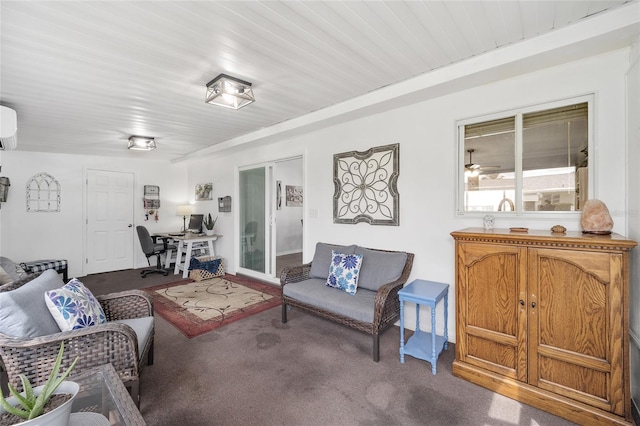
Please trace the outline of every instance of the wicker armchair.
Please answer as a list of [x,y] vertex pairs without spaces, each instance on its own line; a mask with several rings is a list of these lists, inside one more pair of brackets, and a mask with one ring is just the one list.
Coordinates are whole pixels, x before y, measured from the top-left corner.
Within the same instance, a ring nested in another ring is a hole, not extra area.
[[[287,323],[287,306],[292,306],[372,335],[373,341],[373,358],[374,362],[379,362],[379,335],[398,320],[400,312],[398,293],[408,279],[411,271],[414,257],[414,253],[406,253],[407,257],[401,275],[395,281],[382,285],[377,292],[375,297],[374,318],[372,323],[364,322],[326,310],[314,305],[284,295],[284,288],[287,284],[301,282],[310,279],[310,275],[312,263],[308,263],[300,266],[287,267],[282,271],[280,280],[283,291],[282,300],[282,322]],[[395,253],[384,250],[368,249],[383,253]]]
[[[63,365],[69,365],[75,357],[80,357],[70,377],[79,374],[96,366],[111,363],[121,379],[128,388],[135,403],[139,406],[139,379],[142,368],[145,364],[151,365],[153,361],[153,328],[144,348],[138,348],[138,339],[133,329],[128,325],[112,321],[140,318],[153,316],[153,305],[150,297],[140,290],[132,290],[95,297],[103,307],[108,323],[39,337],[20,338],[0,333],[0,356],[9,381],[16,389],[21,389],[19,374],[25,374],[33,385],[43,384],[51,370],[62,341],[65,345],[63,360]],[[5,291],[13,289],[6,286]]]

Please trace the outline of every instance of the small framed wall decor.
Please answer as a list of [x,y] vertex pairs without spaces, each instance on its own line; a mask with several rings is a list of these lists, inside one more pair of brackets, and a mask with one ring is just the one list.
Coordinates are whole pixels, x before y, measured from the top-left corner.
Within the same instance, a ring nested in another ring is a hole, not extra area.
[[51,175],[45,172],[41,172],[29,179],[26,186],[26,212],[60,212],[61,206],[61,187],[58,181]]
[[397,182],[399,175],[399,143],[371,148],[365,152],[351,151],[334,155],[334,202],[333,209],[334,223],[352,224],[364,222],[374,225],[380,225],[399,226],[399,196],[397,186]]
[[303,207],[303,190],[302,186],[298,186],[286,185],[286,206],[291,207]]
[[231,200],[232,202],[231,196],[226,196],[224,197],[219,197],[218,200],[218,206],[219,212],[231,212]]
[[195,200],[198,201],[212,200],[212,183],[204,183],[202,184],[197,184],[195,190]]

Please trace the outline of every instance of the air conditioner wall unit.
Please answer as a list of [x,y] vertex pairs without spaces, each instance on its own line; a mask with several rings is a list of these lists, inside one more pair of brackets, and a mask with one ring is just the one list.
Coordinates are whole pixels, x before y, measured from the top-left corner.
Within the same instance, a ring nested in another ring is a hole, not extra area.
[[17,115],[15,110],[4,106],[0,106],[0,150],[11,150],[16,148],[17,144]]

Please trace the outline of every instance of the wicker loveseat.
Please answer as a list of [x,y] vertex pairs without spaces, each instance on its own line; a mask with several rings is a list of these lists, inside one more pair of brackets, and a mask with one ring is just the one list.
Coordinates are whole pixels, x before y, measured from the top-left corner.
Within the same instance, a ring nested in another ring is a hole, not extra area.
[[41,273],[21,277],[18,281],[0,286],[0,327],[0,357],[9,381],[14,387],[21,389],[19,374],[25,374],[32,384],[39,385],[45,381],[63,341],[65,345],[62,364],[68,366],[75,358],[80,357],[70,377],[100,365],[111,363],[121,379],[128,388],[135,403],[139,405],[139,379],[142,367],[153,363],[153,350],[154,332],[153,309],[151,299],[143,291],[133,290],[110,294],[96,297],[104,311],[107,323],[69,331],[51,330],[57,324],[53,320],[44,301],[44,292],[61,287],[64,283],[53,269]]
[[[414,257],[412,253],[371,249],[353,245],[343,246],[318,243],[312,262],[299,266],[285,268],[281,274],[282,298],[282,322],[286,324],[288,307],[293,306],[372,335],[373,341],[373,361],[379,362],[379,335],[399,319],[399,302],[397,294],[409,277]],[[347,254],[362,254],[363,256],[355,295],[326,285],[329,268],[332,258],[332,249]]]

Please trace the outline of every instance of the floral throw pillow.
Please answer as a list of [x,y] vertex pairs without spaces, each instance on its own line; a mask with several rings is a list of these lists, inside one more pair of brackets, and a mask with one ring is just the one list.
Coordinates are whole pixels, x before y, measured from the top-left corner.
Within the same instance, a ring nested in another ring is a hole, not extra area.
[[362,254],[342,254],[332,249],[332,261],[329,270],[329,275],[326,284],[327,286],[340,289],[352,295],[355,295],[357,290],[357,282],[363,257]]
[[106,319],[105,314],[100,304],[90,291],[78,279],[74,278],[61,288],[52,290],[45,292],[45,301],[51,314],[61,331],[68,331],[106,323]]

